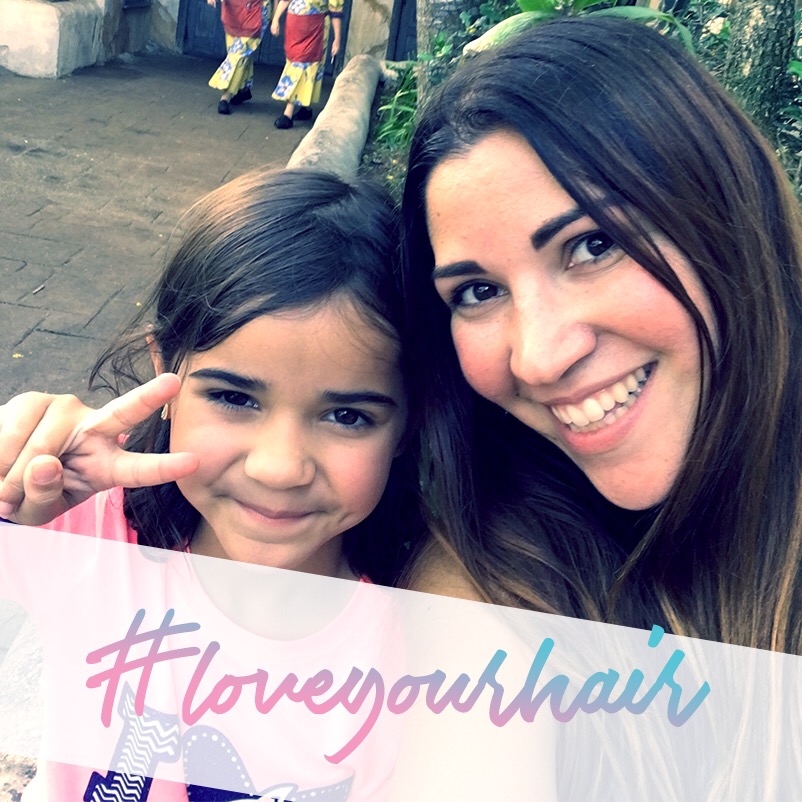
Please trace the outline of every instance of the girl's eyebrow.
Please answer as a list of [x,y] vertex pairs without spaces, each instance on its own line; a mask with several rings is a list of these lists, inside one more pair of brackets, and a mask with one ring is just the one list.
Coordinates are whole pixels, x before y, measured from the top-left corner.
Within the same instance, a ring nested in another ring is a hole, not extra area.
[[[530,239],[535,250],[540,250],[552,240],[563,229],[574,222],[588,216],[586,212],[579,208],[575,207],[545,222],[532,234]],[[471,275],[480,275],[485,274],[485,270],[475,262],[468,260],[435,267],[431,274],[433,280]]]
[[[197,379],[204,379],[224,382],[238,389],[251,392],[264,392],[268,390],[268,384],[258,379],[244,376],[221,369],[213,368],[203,368],[191,373],[188,378]],[[397,402],[390,396],[368,390],[359,390],[351,392],[339,392],[330,390],[323,393],[322,397],[325,402],[347,405],[352,404],[367,403],[394,407],[398,406]]]
[[224,382],[239,389],[254,392],[263,392],[267,390],[266,383],[258,379],[248,377],[221,369],[211,368],[205,368],[192,372],[188,378],[199,379],[205,379]]
[[347,392],[325,391],[322,396],[323,400],[329,403],[334,403],[346,405],[351,404],[368,403],[394,407],[398,406],[396,401],[389,396],[371,391],[361,391]]

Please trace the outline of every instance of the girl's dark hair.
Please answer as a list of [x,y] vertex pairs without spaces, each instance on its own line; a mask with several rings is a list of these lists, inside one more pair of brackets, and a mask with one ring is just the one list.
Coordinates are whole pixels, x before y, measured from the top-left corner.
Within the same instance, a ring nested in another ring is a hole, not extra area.
[[[799,211],[785,176],[764,138],[704,69],[676,43],[637,23],[599,17],[563,20],[541,25],[461,68],[425,109],[412,144],[404,203],[409,252],[404,283],[415,319],[411,355],[420,362],[425,386],[436,387],[423,410],[424,471],[437,513],[434,524],[491,600],[639,626],[661,622],[676,633],[777,650],[802,652],[800,557],[802,553],[802,286]],[[702,398],[682,469],[669,495],[655,510],[627,514],[601,499],[580,471],[536,433],[475,395],[464,383],[450,337],[448,311],[435,295],[431,280],[433,257],[427,231],[424,194],[431,171],[446,158],[464,153],[489,133],[506,129],[521,134],[576,203],[679,300],[695,323],[702,359]],[[650,235],[656,229],[671,240],[695,269],[714,311],[716,341]]]
[[[388,196],[368,184],[350,184],[331,174],[310,170],[291,170],[249,173],[202,198],[183,218],[178,244],[142,312],[130,323],[120,339],[99,358],[89,383],[108,387],[118,394],[142,382],[150,371],[149,347],[157,347],[166,371],[178,372],[188,355],[213,348],[251,320],[277,311],[325,304],[333,296],[346,296],[370,325],[402,345],[404,319],[397,271],[398,217]],[[378,507],[364,522],[345,533],[344,551],[353,569],[379,582],[393,582],[421,531],[417,511],[413,448],[394,460],[387,488]],[[171,548],[186,546],[192,539],[200,517],[174,483],[125,491],[125,512],[143,545]],[[139,452],[168,452],[170,425],[155,415],[132,431],[126,447]],[[408,385],[402,347],[401,368]]]

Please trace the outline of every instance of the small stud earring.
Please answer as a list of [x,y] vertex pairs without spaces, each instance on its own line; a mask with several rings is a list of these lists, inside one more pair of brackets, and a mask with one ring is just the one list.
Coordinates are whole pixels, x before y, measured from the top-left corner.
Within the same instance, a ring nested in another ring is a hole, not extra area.
[[169,416],[169,404],[165,404],[162,409],[160,415],[161,420],[164,421],[168,420]]

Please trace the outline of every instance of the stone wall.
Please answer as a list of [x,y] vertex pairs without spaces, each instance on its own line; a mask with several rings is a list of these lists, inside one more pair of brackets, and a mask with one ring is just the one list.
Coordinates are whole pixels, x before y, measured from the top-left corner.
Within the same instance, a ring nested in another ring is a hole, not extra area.
[[102,12],[95,0],[68,0],[54,4],[45,0],[1,0],[0,5],[0,66],[19,74],[34,77],[58,77],[81,67],[96,63],[102,56]]
[[393,0],[353,0],[346,49],[346,61],[359,54],[367,54],[379,59],[386,57],[393,6]]
[[163,49],[170,51],[178,51],[176,43],[177,24],[180,0],[153,0],[153,5],[151,11],[151,24],[150,37],[153,42]]

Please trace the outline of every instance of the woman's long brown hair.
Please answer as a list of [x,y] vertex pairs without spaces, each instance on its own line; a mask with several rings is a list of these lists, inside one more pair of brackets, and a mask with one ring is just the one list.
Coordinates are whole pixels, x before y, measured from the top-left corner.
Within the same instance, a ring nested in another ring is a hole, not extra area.
[[[424,111],[412,145],[404,203],[407,243],[406,293],[419,335],[415,353],[426,385],[440,390],[422,402],[427,453],[422,481],[429,489],[433,524],[491,601],[638,626],[663,623],[670,631],[736,644],[802,654],[802,523],[802,239],[798,206],[775,156],[758,131],[702,67],[672,41],[641,25],[609,18],[563,20],[543,25],[461,68]],[[581,472],[544,439],[472,392],[462,378],[450,338],[448,313],[431,288],[433,258],[426,227],[425,188],[432,170],[444,159],[465,151],[489,133],[505,129],[521,133],[576,203],[684,305],[696,327],[703,368],[703,391],[682,469],[666,500],[642,514],[619,511],[599,496]],[[649,234],[655,230],[672,241],[694,268],[710,301],[717,330],[711,332]]]

